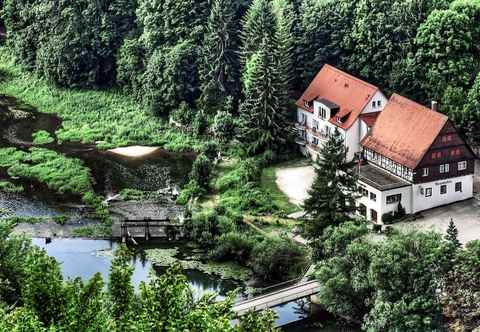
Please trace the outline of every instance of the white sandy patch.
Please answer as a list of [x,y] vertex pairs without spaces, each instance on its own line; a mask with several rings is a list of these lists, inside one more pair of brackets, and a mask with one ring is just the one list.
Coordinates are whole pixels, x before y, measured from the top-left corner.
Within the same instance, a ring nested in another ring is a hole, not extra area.
[[140,158],[145,157],[155,152],[160,149],[158,147],[138,146],[131,146],[127,147],[117,148],[109,150],[109,152],[122,156],[127,157],[136,158]]
[[276,172],[276,183],[280,190],[286,194],[292,204],[301,205],[308,196],[308,191],[312,186],[315,174],[313,166],[305,166],[303,167],[297,167],[278,169]]

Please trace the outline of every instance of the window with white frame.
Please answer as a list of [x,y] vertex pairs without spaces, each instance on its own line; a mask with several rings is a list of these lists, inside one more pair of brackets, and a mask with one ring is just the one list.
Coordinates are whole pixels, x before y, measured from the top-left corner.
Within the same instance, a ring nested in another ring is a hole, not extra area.
[[423,175],[421,176],[426,177],[429,175],[429,168],[423,168]]
[[374,193],[370,193],[370,200],[374,201],[375,203],[376,201],[377,197],[376,199],[376,194]]
[[458,162],[458,170],[461,171],[466,170],[467,168],[467,161],[460,161],[462,162]]
[[374,100],[372,103],[372,107],[375,108],[376,107],[376,103]]
[[380,100],[378,101],[377,102],[377,106],[380,107],[381,107],[382,103],[382,101]]
[[432,195],[432,188],[426,188],[425,191],[425,197],[431,197]]
[[440,165],[440,173],[448,173],[449,171],[449,164],[444,164]]
[[318,121],[317,120],[313,120],[313,125],[312,127],[313,131],[318,131],[319,125]]

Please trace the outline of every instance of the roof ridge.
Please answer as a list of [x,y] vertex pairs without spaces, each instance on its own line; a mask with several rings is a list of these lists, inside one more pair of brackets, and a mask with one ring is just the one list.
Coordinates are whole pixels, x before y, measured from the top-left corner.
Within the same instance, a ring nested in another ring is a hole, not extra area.
[[327,63],[324,66],[329,69],[331,69],[357,82],[358,83],[365,85],[372,88],[376,90],[380,90],[379,87],[376,86],[372,84],[350,74],[338,68]]
[[403,96],[397,93],[393,93],[389,101],[393,101],[397,98],[407,103],[415,105],[422,109],[422,111],[425,111],[432,112],[438,116],[447,120],[449,120],[448,116],[438,111],[434,111],[430,108],[413,100]]

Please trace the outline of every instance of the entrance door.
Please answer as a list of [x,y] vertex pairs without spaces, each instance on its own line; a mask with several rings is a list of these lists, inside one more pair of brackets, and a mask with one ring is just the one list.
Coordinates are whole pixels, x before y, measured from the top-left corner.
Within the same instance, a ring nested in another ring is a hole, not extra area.
[[372,209],[370,209],[370,211],[372,222],[373,220],[376,224],[378,221],[378,215],[376,210]]

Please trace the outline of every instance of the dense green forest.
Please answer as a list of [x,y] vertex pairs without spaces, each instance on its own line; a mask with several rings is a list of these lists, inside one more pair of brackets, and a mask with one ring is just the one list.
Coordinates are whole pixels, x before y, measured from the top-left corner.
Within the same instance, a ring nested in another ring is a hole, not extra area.
[[[0,92],[15,96],[45,112],[56,113],[65,121],[57,133],[59,140],[93,143],[102,148],[139,144],[159,145],[175,151],[194,150],[199,153],[177,203],[186,204],[196,198],[215,194],[214,207],[195,206],[186,225],[190,238],[208,249],[213,259],[233,261],[249,267],[264,280],[284,280],[296,276],[310,263],[307,250],[288,238],[268,237],[245,231],[244,218],[266,216],[283,217],[293,210],[261,185],[265,170],[274,162],[293,155],[292,121],[295,115],[294,101],[326,62],[377,85],[388,94],[396,92],[427,105],[434,99],[472,143],[480,144],[480,0],[196,0],[88,0],[66,1],[38,0],[0,0],[2,22],[7,36],[0,47]],[[318,267],[316,275],[323,285],[318,301],[330,312],[362,326],[367,331],[442,331],[447,324],[453,331],[471,331],[480,325],[480,244],[477,240],[460,248],[453,223],[447,239],[433,233],[390,234],[376,242],[364,223],[350,220],[352,196],[343,194],[337,188],[354,188],[354,174],[338,176],[336,169],[351,169],[344,159],[341,139],[334,136],[323,153],[326,163],[318,165],[318,178],[304,207],[313,217],[304,224]],[[229,331],[231,299],[214,305],[212,298],[194,302],[183,277],[175,269],[134,293],[130,284],[131,272],[121,255],[113,265],[107,291],[97,276],[87,283],[61,280],[59,266],[24,240],[10,235],[10,228],[0,227],[0,313],[8,318],[0,322],[0,331],[112,330],[141,331]],[[83,165],[40,147],[27,151],[1,149],[0,167],[8,167],[14,176],[33,176],[47,183],[52,189],[81,194],[91,206],[102,207],[92,190],[89,172]],[[273,318],[269,313],[262,317],[250,316],[236,331],[271,331]],[[64,173],[52,176],[42,171],[49,167]],[[227,156],[231,165],[218,164],[218,156]],[[168,321],[161,314],[175,311]],[[38,141],[49,140],[39,134]],[[339,185],[329,188],[331,180]]]
[[59,2],[5,0],[3,17],[8,35],[7,44],[18,63],[61,87],[99,89],[117,86],[146,105],[156,114],[169,114],[184,123],[200,123],[226,122],[227,113],[235,116],[235,135],[254,153],[270,150],[283,151],[285,141],[278,134],[283,131],[292,113],[292,99],[305,88],[324,63],[335,65],[377,85],[388,93],[396,92],[427,104],[433,99],[440,102],[442,111],[448,114],[465,133],[474,138],[477,132],[480,59],[478,44],[480,37],[480,2],[476,0],[388,0],[335,1],[321,0],[268,0],[243,1],[237,0],[193,1],[140,1],[119,0]]

